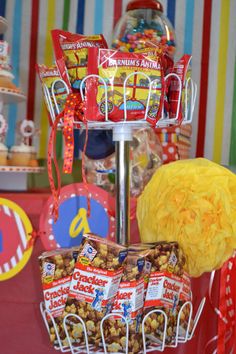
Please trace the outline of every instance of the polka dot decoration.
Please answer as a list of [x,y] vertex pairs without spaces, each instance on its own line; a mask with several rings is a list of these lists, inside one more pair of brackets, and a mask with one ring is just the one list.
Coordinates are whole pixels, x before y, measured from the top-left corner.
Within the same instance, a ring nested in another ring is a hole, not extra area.
[[73,165],[74,147],[74,140],[73,127],[75,119],[76,106],[81,103],[81,100],[79,95],[74,93],[68,95],[65,105],[64,114],[64,126],[63,133],[65,141],[64,163],[63,168],[63,172],[67,174],[71,174]]

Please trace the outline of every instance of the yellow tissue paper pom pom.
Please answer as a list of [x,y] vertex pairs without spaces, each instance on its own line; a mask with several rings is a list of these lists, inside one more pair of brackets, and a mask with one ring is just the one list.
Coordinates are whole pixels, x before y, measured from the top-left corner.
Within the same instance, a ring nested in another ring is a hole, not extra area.
[[177,241],[185,253],[187,260],[187,272],[194,277],[221,267],[226,260],[231,256],[236,246],[236,175],[223,167],[200,157],[199,159],[177,161],[161,167],[157,170],[139,198],[137,206],[137,216],[142,242],[171,241]]

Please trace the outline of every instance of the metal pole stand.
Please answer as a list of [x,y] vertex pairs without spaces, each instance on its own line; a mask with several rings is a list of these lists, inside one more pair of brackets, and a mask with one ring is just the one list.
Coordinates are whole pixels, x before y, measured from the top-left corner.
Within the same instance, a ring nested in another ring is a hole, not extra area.
[[116,239],[118,244],[126,245],[130,240],[130,166],[129,162],[130,158],[130,141],[132,141],[132,128],[127,124],[116,124],[118,125],[113,127],[113,139],[116,143]]

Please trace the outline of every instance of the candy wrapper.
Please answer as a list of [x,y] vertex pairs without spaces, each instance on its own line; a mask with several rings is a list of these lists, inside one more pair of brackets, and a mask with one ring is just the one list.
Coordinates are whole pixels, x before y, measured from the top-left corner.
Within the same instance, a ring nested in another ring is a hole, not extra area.
[[186,257],[186,271],[191,276],[197,277],[204,273],[221,267],[226,260],[230,257],[236,247],[236,178],[235,174],[223,167],[206,159],[197,159],[177,161],[160,167],[153,176],[138,200],[137,209],[137,217],[142,242],[156,242],[163,239],[178,242]]
[[[71,280],[74,269],[75,261],[77,258],[77,254],[76,250],[70,249],[59,249],[57,250],[43,253],[39,258],[40,268],[44,299],[45,309],[49,312],[56,322],[60,338],[64,346],[66,340],[66,336],[63,327],[63,315],[70,287]],[[58,344],[54,327],[52,321],[48,315],[47,317],[51,343]]]
[[[100,323],[104,316],[111,311],[114,300],[118,290],[123,271],[122,265],[127,255],[127,249],[108,240],[90,234],[85,236],[79,249],[78,256],[71,282],[68,298],[64,314],[70,313],[73,308],[73,313],[77,314],[84,320],[87,331],[89,343],[99,345],[101,340]],[[82,339],[72,335],[72,341],[79,343]],[[74,330],[72,324],[71,332]]]
[[[55,84],[54,89],[54,93],[58,107],[58,109],[56,108],[52,93],[52,86],[55,81],[60,79],[60,74],[56,66],[48,67],[42,64],[37,64],[36,67],[42,86],[44,99],[47,109],[51,125],[53,123],[52,118],[56,116],[60,112],[64,109],[64,106],[66,99],[68,93],[65,86],[59,81]],[[51,111],[51,107],[52,109],[54,111]]]
[[[162,162],[161,158],[162,154],[162,149],[158,139],[152,129],[141,129],[139,130],[135,130],[133,140],[131,143],[131,152],[130,156],[131,164],[131,184],[130,188],[131,196],[135,197],[139,196],[157,168],[161,166]],[[85,157],[86,174],[89,183],[95,184],[103,188],[113,195],[115,195],[115,154],[112,154],[103,159],[95,160]]]
[[[178,75],[181,81],[182,86],[181,101],[178,118],[179,121],[181,121],[183,117],[182,108],[184,104],[185,94],[185,89],[186,79],[191,76],[190,75],[190,63],[192,56],[190,55],[184,54],[178,62],[176,62],[171,72]],[[169,117],[171,118],[175,118],[177,113],[178,97],[179,99],[180,88],[178,80],[175,78],[171,77],[167,82],[167,86],[169,86],[169,89],[167,95],[167,100],[168,102],[166,107],[169,113]]]
[[112,310],[114,317],[110,317],[107,321],[104,321],[104,333],[109,352],[119,352],[125,350],[126,342],[126,326],[125,321],[114,315],[117,313],[125,317],[129,325],[129,352],[136,353],[142,350],[142,345],[141,326],[144,298],[144,288],[145,266],[145,258],[138,255],[133,252],[131,252],[127,257],[124,264],[124,273],[122,277],[118,292],[115,298]]
[[[163,74],[162,67],[158,56],[150,56],[146,53],[123,53],[116,50],[92,48],[89,49],[88,66],[88,74],[96,74],[103,78],[107,86],[108,94],[108,111],[109,119],[116,121],[124,120],[124,83],[129,75],[137,72],[145,75],[138,74],[133,75],[127,80],[125,92],[126,100],[127,120],[131,120],[144,119],[146,108],[148,109],[147,116],[147,120],[154,125],[159,118],[161,112],[162,106]],[[93,78],[88,81],[86,88],[89,93],[86,98],[85,113],[87,120],[93,120],[104,121],[105,117],[105,94],[103,81]],[[149,105],[148,102],[148,96],[151,81],[154,81],[151,88]]]
[[51,31],[56,60],[59,71],[62,78],[66,83],[74,91],[79,90],[81,81],[87,74],[88,48],[94,47],[107,48],[107,44],[102,34],[88,36],[77,34],[55,29]]

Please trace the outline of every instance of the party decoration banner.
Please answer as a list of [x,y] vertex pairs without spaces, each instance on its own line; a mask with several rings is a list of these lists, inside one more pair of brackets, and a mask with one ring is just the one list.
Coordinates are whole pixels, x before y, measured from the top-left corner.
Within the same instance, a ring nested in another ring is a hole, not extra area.
[[28,262],[30,257],[32,253],[32,247],[28,247],[28,242],[30,238],[30,234],[32,233],[32,226],[30,221],[28,217],[22,208],[13,202],[4,198],[0,198],[0,281],[6,280],[14,276],[20,272]]
[[[79,245],[82,239],[82,234],[91,232],[103,237],[108,237],[114,240],[115,238],[115,226],[114,209],[115,201],[108,193],[100,188],[93,185],[86,185],[82,183],[67,185],[61,189],[59,205],[59,215],[58,219],[55,223],[52,216],[53,201],[52,197],[50,197],[40,218],[40,233],[43,244],[46,250],[54,249],[58,247],[71,247]],[[88,215],[88,209],[90,209],[90,215]],[[90,208],[88,208],[88,203],[90,203]]]

